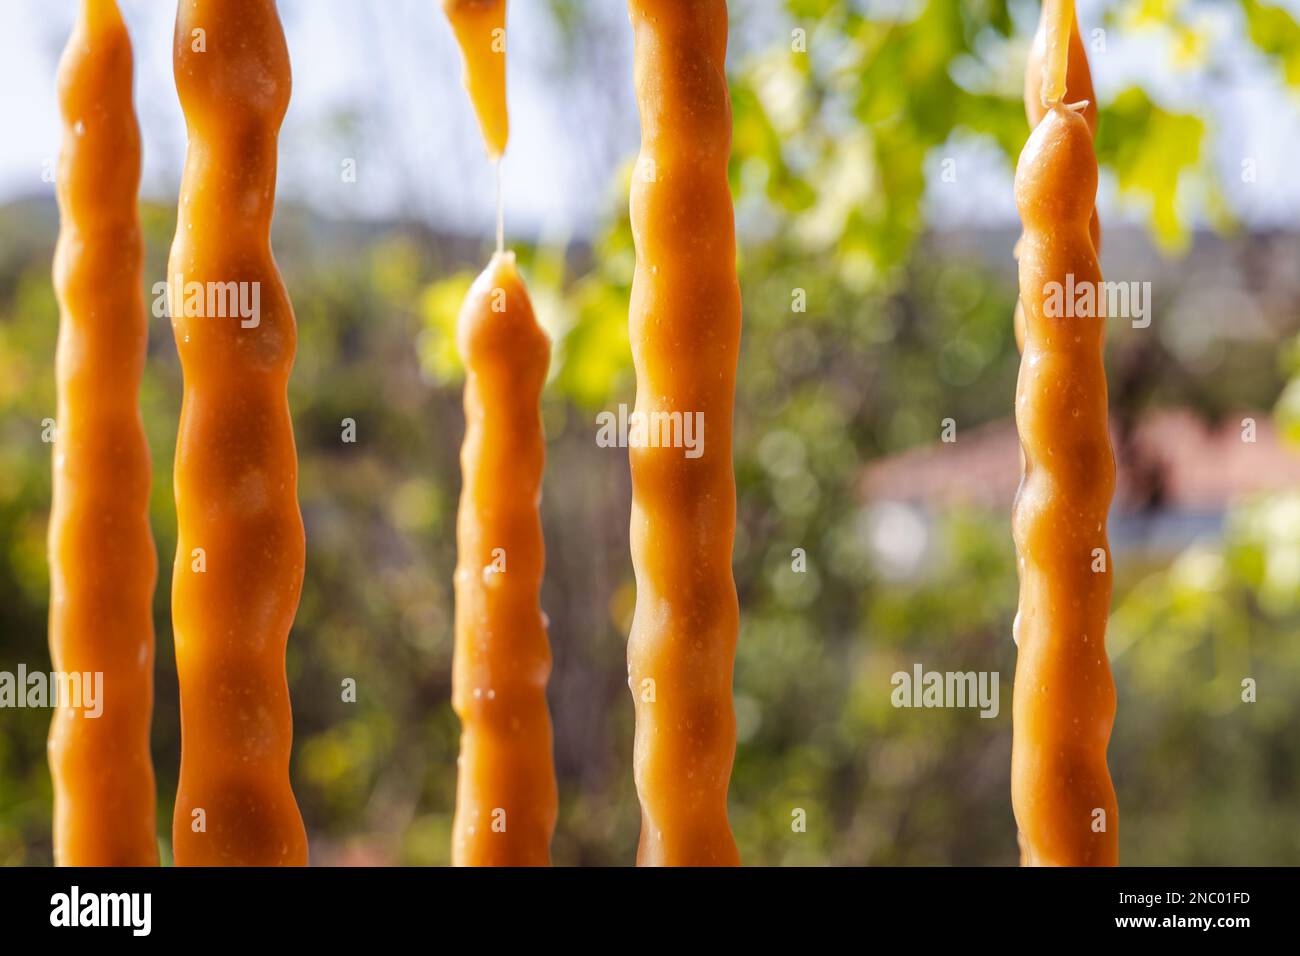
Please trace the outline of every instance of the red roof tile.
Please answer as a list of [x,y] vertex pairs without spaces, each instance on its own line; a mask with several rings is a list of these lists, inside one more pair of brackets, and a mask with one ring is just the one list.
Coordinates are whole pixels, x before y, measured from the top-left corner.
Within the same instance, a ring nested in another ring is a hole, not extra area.
[[[1143,416],[1126,444],[1121,444],[1112,421],[1112,442],[1117,458],[1117,507],[1129,512],[1151,506],[1196,511],[1218,511],[1236,497],[1300,487],[1300,456],[1283,446],[1271,417],[1258,413],[1229,414],[1213,427],[1187,409],[1154,409]],[[999,421],[957,434],[957,441],[918,447],[867,465],[860,483],[865,500],[896,500],[938,508],[959,505],[1009,509],[1019,481],[1020,465],[1018,441],[1013,421]],[[1256,421],[1255,442],[1244,442],[1242,420],[1249,417]]]

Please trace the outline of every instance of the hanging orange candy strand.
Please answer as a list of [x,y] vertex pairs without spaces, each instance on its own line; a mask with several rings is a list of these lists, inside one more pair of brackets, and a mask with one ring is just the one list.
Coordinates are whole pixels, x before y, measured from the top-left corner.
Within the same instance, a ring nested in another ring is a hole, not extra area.
[[[173,616],[181,700],[182,755],[173,829],[177,865],[305,865],[309,856],[305,831],[289,782],[292,720],[284,657],[304,574],[305,540],[297,497],[297,459],[286,390],[296,346],[295,316],[270,249],[279,128],[290,98],[290,63],[274,0],[180,0],[175,30],[173,71],[190,138],[168,271],[173,328],[185,380],[175,471],[178,544],[173,581]],[[229,289],[232,282],[239,291],[240,314],[194,314],[186,289]]]
[[463,725],[453,835],[453,863],[468,866],[549,866],[549,847],[557,816],[557,788],[552,756],[552,732],[545,692],[552,662],[539,597],[544,568],[544,545],[538,504],[546,449],[538,405],[549,365],[550,342],[537,323],[511,253],[496,254],[468,293],[459,317],[458,344],[467,375],[464,397],[466,433],[461,455],[463,484],[458,514],[453,705]]
[[[552,665],[544,618],[539,601],[544,568],[544,546],[539,506],[546,448],[539,405],[549,365],[550,341],[537,323],[512,253],[504,252],[499,187],[497,251],[466,297],[458,321],[458,347],[467,372],[464,396],[466,431],[461,457],[463,486],[458,510],[453,707],[463,723],[451,859],[460,866],[548,866],[558,803],[546,687]],[[506,146],[508,126],[505,95],[504,0],[445,0],[444,6],[466,60],[465,80],[492,160],[499,160]]]
[[[1101,275],[1089,226],[1095,202],[1097,167],[1088,124],[1077,108],[1063,104],[1066,44],[1073,21],[1072,2],[1051,3],[1043,88],[1044,114],[1021,155],[1016,174],[1016,198],[1025,230],[1019,259],[1020,287],[1027,329],[1015,410],[1026,469],[1014,508],[1013,531],[1020,559],[1020,601],[1015,626],[1018,654],[1013,703],[1012,799],[1026,865],[1115,865],[1118,861],[1118,809],[1105,758],[1115,710],[1115,693],[1104,643],[1111,593],[1111,559],[1105,529],[1114,485],[1114,464],[1107,427],[1107,392],[1102,358],[1104,314],[1048,314],[1053,285],[1100,290]],[[1095,313],[1104,313],[1104,297],[1094,295]]]
[[150,460],[137,400],[147,345],[147,318],[142,293],[143,246],[136,201],[142,148],[132,102],[132,50],[115,0],[84,0],[59,67],[59,98],[65,127],[57,183],[61,227],[54,263],[54,284],[61,310],[57,361],[58,409],[49,545],[51,568],[50,642],[54,669],[65,674],[101,674],[98,717],[89,717],[70,701],[55,710],[48,750],[55,797],[54,855],[59,866],[142,866],[158,864],[155,784],[150,752],[154,639],[151,607],[157,562],[148,519]]
[[452,27],[464,60],[463,83],[471,99],[489,157],[494,161],[500,159],[506,149],[509,130],[506,97],[506,63],[505,46],[506,0],[442,0],[444,11]]
[[634,34],[635,86],[643,139],[631,190],[631,222],[637,255],[629,327],[637,380],[636,412],[703,416],[703,455],[689,458],[681,447],[634,447],[629,450],[632,478],[631,548],[637,584],[636,608],[628,647],[629,683],[636,710],[634,773],[642,810],[639,865],[736,865],[740,861],[727,816],[727,796],[736,742],[732,684],[739,611],[731,564],[736,511],[732,456],[732,418],[741,322],[732,201],[727,176],[732,124],[725,68],[729,18],[725,0],[629,0]]
[[[1071,30],[1064,101],[1068,103],[1085,103],[1082,112],[1091,134],[1095,136],[1098,113],[1095,93],[1085,47],[1072,13]],[[1031,130],[1037,126],[1046,112],[1043,102],[1043,65],[1047,44],[1047,21],[1051,11],[1050,5],[1045,4],[1031,46],[1024,77],[1024,101],[1027,120]],[[1024,318],[1022,306],[1017,299],[1014,317],[1014,328],[1018,347],[1023,353],[1024,341]],[[1099,219],[1095,207],[1090,222],[1090,234],[1099,255],[1101,239]]]
[[[1098,111],[1087,55],[1078,27],[1077,19],[1072,19],[1068,56],[1065,101],[1069,103],[1083,103],[1082,112],[1091,133],[1095,136]],[[1024,75],[1024,102],[1027,121],[1031,130],[1037,126],[1046,112],[1042,97],[1048,21],[1053,12],[1050,5],[1044,5],[1037,29],[1032,40]],[[1025,331],[1024,311],[1018,295],[1014,312],[1014,332],[1018,348],[1023,354]],[[1096,252],[1100,253],[1100,225],[1095,205],[1090,222],[1090,233]],[[1018,259],[1020,246],[1018,242],[1013,255]]]

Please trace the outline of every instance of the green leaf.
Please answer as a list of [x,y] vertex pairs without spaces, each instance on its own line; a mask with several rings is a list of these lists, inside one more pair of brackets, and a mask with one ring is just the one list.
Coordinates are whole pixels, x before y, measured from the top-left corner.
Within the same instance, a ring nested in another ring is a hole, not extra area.
[[456,345],[456,327],[460,307],[475,277],[472,272],[463,271],[434,282],[425,288],[420,297],[420,311],[424,326],[419,345],[419,355],[422,367],[435,382],[442,385],[455,384],[463,379],[464,370]]
[[1152,101],[1143,89],[1131,86],[1104,108],[1096,140],[1097,158],[1115,171],[1122,196],[1147,208],[1151,230],[1159,246],[1168,252],[1179,252],[1185,249],[1190,239],[1190,227],[1178,204],[1179,187],[1190,174],[1203,174],[1202,151],[1206,123],[1198,116],[1167,111]]
[[1280,64],[1286,82],[1292,87],[1300,87],[1300,26],[1288,11],[1278,6],[1254,0],[1242,0],[1242,7],[1246,20],[1248,36],[1253,44],[1262,52]]

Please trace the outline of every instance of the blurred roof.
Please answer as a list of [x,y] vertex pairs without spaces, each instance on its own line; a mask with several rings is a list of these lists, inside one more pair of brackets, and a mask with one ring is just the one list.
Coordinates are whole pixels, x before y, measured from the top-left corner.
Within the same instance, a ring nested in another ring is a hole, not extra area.
[[[1124,513],[1163,508],[1190,511],[1220,511],[1233,499],[1258,493],[1300,488],[1300,457],[1283,446],[1272,418],[1252,411],[1227,416],[1212,425],[1189,409],[1154,409],[1147,412],[1124,435],[1112,420],[1112,446],[1116,449],[1117,469],[1116,509]],[[955,442],[922,446],[872,463],[864,469],[859,490],[867,501],[902,501],[935,509],[959,505],[1009,509],[1020,480],[1020,455],[1014,421],[1004,420],[959,433]],[[1255,420],[1254,443],[1243,439],[1246,418]]]

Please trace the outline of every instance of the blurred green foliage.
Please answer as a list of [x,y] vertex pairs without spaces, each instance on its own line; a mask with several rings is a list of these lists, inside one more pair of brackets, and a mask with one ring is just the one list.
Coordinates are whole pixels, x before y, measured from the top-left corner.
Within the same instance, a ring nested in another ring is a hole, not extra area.
[[[771,38],[733,62],[734,155],[731,170],[743,240],[739,262],[745,313],[735,438],[740,511],[734,563],[743,612],[735,680],[739,743],[732,794],[733,822],[745,861],[755,864],[1012,864],[1018,858],[1008,790],[1015,565],[1006,512],[947,511],[927,522],[864,500],[858,486],[865,461],[936,440],[941,419],[959,413],[963,428],[1009,416],[1018,362],[1010,327],[1014,282],[978,256],[928,245],[924,199],[946,145],[970,136],[996,145],[1011,163],[1027,135],[1019,86],[1034,4],[984,0],[928,0],[891,6],[827,0],[788,0],[774,24],[770,4],[734,2],[737,32],[760,28]],[[353,227],[282,209],[274,244],[297,310],[301,341],[291,386],[309,556],[302,602],[288,656],[297,734],[293,774],[318,863],[447,863],[458,729],[449,705],[454,531],[462,421],[453,323],[478,257],[415,226]],[[1120,797],[1122,858],[1132,864],[1296,863],[1300,678],[1300,501],[1250,501],[1230,514],[1223,536],[1167,561],[1119,563],[1111,646],[1120,698],[1110,760]],[[562,807],[553,853],[558,864],[620,864],[632,861],[639,818],[630,769],[632,723],[623,649],[635,591],[627,555],[628,475],[623,454],[594,446],[594,413],[633,396],[625,310],[635,260],[625,207],[627,169],[609,191],[607,224],[590,245],[518,249],[539,315],[556,343],[544,410],[550,448],[543,503],[549,566],[543,595],[556,660],[551,690]],[[0,209],[0,668],[44,663],[48,576],[43,549],[51,479],[40,422],[54,413],[52,359],[58,318],[48,274],[56,223],[48,202]],[[1204,116],[1170,109],[1136,86],[1103,103],[1097,153],[1125,198],[1141,208],[1161,249],[1182,251],[1199,217],[1226,228]],[[155,464],[152,517],[160,558],[155,746],[165,846],[179,746],[168,598],[175,525],[169,486],[181,377],[166,320],[153,322],[142,402]],[[49,783],[43,748],[48,712],[7,711],[0,722],[0,864],[49,862]],[[1237,375],[1176,374],[1116,391],[1116,404],[1162,398],[1214,411],[1273,398],[1283,383],[1270,348],[1241,349]],[[894,710],[889,676],[917,662],[936,670],[998,670],[1002,710],[990,721],[969,710]],[[1300,31],[1281,7],[1241,0],[1250,37],[1291,83],[1299,82]],[[1125,1],[1108,6],[1109,25],[1169,31],[1188,64],[1204,49],[1187,4]],[[145,207],[149,277],[162,275],[174,218],[169,208]],[[917,569],[901,574],[882,550],[882,522],[924,549]],[[1115,383],[1153,341],[1119,331],[1108,355]],[[582,32],[582,4],[550,4],[571,35]],[[1259,703],[1240,703],[1242,677],[1259,679]],[[358,703],[341,703],[340,680],[357,679]],[[358,443],[340,442],[343,418],[357,421]],[[791,830],[794,809],[807,811],[807,833]],[[807,573],[790,570],[795,548],[807,553]]]

